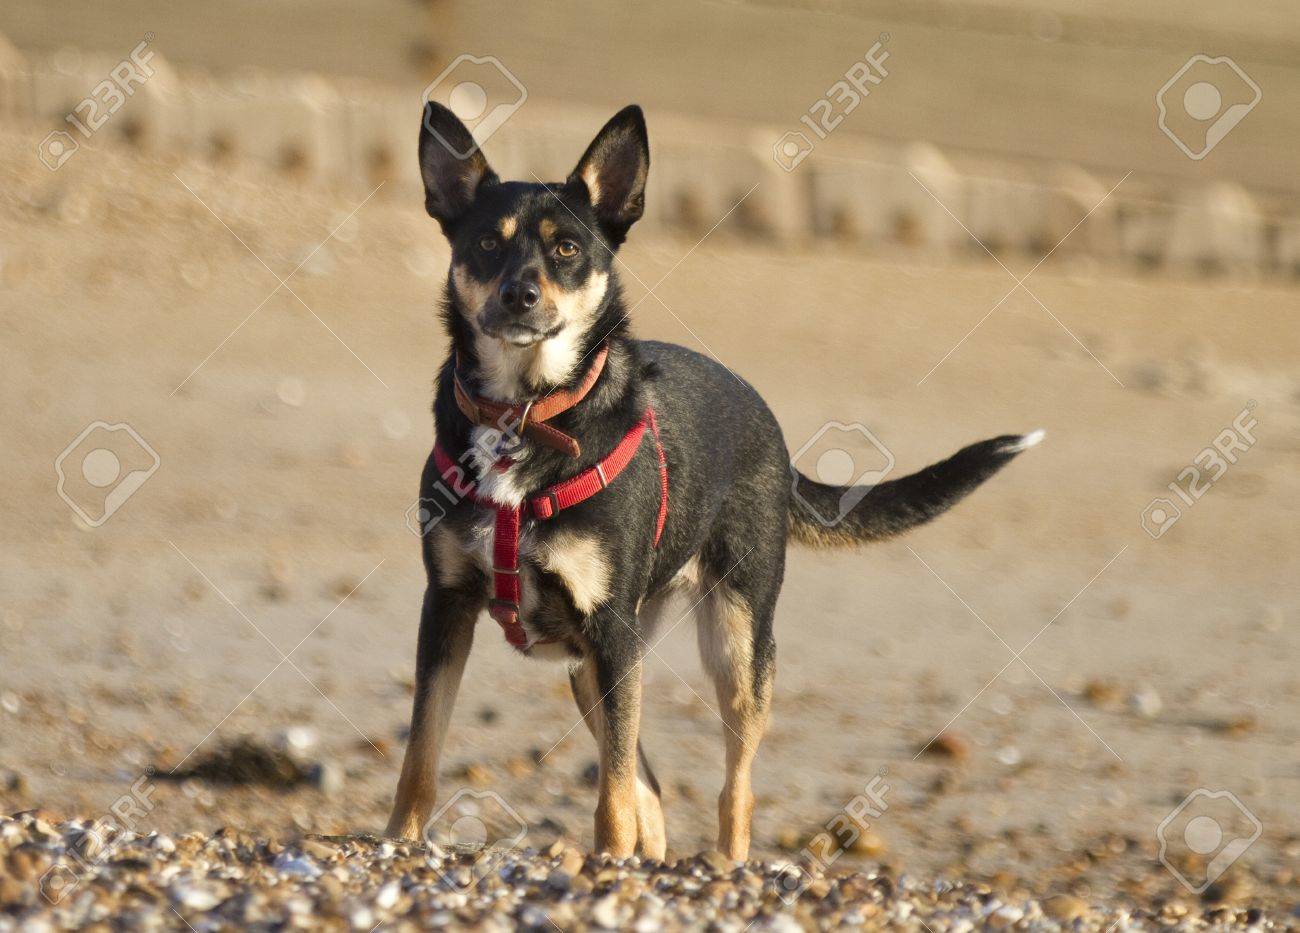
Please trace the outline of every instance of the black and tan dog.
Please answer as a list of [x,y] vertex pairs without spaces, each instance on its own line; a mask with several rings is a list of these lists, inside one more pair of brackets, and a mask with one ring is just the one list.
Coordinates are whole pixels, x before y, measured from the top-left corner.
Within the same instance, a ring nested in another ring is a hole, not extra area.
[[[413,723],[388,834],[417,839],[434,807],[440,753],[477,621],[486,608],[522,654],[567,660],[574,697],[600,748],[595,845],[613,855],[663,857],[666,841],[657,782],[638,743],[642,660],[669,592],[683,588],[696,608],[699,647],[725,722],[725,783],[720,797],[718,850],[735,859],[746,858],[750,842],[751,766],[768,718],[774,671],[773,620],[788,540],[819,547],[856,545],[893,535],[936,517],[1042,436],[1009,435],[978,443],[916,474],[860,490],[822,484],[793,472],[780,427],[757,392],[717,362],[677,345],[635,340],[630,334],[613,255],[642,213],[650,157],[644,118],[635,105],[622,110],[601,130],[566,181],[549,185],[501,181],[451,111],[432,103],[425,110],[418,148],[427,206],[453,248],[443,310],[452,348],[441,370],[434,409],[438,444],[421,477],[421,497],[443,504],[422,538],[428,582],[420,621]],[[847,495],[860,499],[838,523],[823,524]]]

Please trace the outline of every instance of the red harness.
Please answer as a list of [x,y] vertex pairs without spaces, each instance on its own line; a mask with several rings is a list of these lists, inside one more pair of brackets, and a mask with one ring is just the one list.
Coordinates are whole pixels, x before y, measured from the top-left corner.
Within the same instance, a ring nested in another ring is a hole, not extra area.
[[[518,506],[503,505],[479,494],[471,481],[465,479],[465,471],[436,443],[434,450],[435,464],[444,481],[459,495],[479,506],[495,510],[493,541],[493,597],[489,603],[489,612],[501,626],[508,642],[519,651],[527,647],[527,636],[519,618],[522,593],[519,557],[519,541],[524,519],[549,520],[563,510],[581,503],[608,487],[634,458],[648,426],[654,440],[660,476],[661,498],[654,536],[654,546],[658,547],[668,511],[668,485],[667,466],[653,409],[648,407],[643,418],[630,429],[609,454],[593,467],[527,498]],[[602,351],[597,366],[605,362]],[[549,411],[548,418],[560,412]]]

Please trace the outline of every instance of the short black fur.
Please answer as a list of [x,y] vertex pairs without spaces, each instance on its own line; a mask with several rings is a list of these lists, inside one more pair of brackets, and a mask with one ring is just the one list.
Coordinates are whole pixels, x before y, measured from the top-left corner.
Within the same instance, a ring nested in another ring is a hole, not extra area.
[[[614,255],[644,208],[650,153],[641,109],[626,107],[602,129],[567,180],[553,184],[501,182],[451,111],[429,103],[421,130],[420,153],[428,209],[453,247],[441,313],[452,345],[439,373],[434,411],[438,443],[482,484],[493,480],[486,463],[471,454],[484,429],[471,424],[453,400],[454,374],[474,393],[516,404],[579,384],[602,346],[608,348],[607,363],[590,394],[549,423],[581,442],[579,458],[534,443],[508,472],[512,488],[532,495],[588,468],[605,457],[651,406],[656,413],[668,466],[669,513],[661,542],[653,545],[661,484],[654,443],[647,433],[627,470],[604,491],[547,521],[532,521],[524,536],[527,654],[544,654],[542,643],[556,642],[578,678],[589,665],[600,688],[602,772],[596,843],[619,854],[627,848],[627,827],[616,803],[620,778],[638,770],[639,663],[654,639],[654,610],[674,586],[691,584],[700,596],[706,667],[717,681],[720,707],[733,734],[765,720],[775,663],[773,620],[788,540],[816,546],[856,545],[901,532],[943,512],[1040,437],[1010,435],[972,445],[937,465],[862,493],[840,522],[822,523],[851,490],[815,482],[793,471],[780,426],[755,390],[720,363],[680,346],[636,339],[630,333]],[[421,796],[422,780],[436,778],[437,722],[447,714],[444,681],[458,678],[470,636],[452,633],[471,627],[490,596],[491,574],[485,555],[491,512],[461,497],[423,537],[428,586],[421,626],[412,739],[389,831],[408,836],[432,801]],[[746,769],[729,743],[719,847],[733,855],[747,849]],[[421,479],[421,498],[447,500],[447,487],[431,455]],[[642,778],[658,797],[658,786],[641,751]],[[532,287],[538,303],[526,307],[517,300],[520,287]],[[653,854],[657,845],[640,826],[640,847]]]

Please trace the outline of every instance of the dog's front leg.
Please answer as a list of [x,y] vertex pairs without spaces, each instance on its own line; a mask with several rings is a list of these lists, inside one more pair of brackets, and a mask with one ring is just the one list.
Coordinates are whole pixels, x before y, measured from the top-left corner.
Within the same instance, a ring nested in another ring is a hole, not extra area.
[[463,590],[443,589],[431,581],[424,598],[417,647],[415,695],[410,735],[386,835],[417,840],[435,805],[438,764],[460,682],[472,643],[474,624],[482,604],[481,595]]
[[600,748],[598,801],[595,818],[595,842],[597,850],[622,858],[633,855],[638,837],[637,814],[637,753],[641,700],[641,659],[639,639],[623,618],[635,618],[631,612],[622,617],[607,609],[597,611],[593,620],[595,637],[592,655],[585,663],[594,664],[596,684],[599,691],[603,727],[598,737]]

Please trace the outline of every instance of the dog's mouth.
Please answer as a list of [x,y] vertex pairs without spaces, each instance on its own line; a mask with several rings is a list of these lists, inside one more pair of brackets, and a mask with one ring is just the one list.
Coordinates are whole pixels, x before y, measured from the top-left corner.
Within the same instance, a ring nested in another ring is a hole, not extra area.
[[516,320],[495,320],[492,315],[486,315],[482,321],[481,328],[484,334],[516,348],[526,348],[538,344],[559,334],[564,325],[561,321],[551,324],[531,324]]

